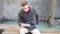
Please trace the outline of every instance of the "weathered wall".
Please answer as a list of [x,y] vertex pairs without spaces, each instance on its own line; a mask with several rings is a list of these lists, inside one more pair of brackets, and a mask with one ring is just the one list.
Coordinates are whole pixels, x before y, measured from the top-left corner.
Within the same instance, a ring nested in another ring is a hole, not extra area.
[[[0,17],[3,14],[5,17],[7,17],[7,18],[17,18],[18,12],[20,11],[21,8],[20,5],[21,0],[3,0],[4,1],[0,0],[0,4],[1,6],[0,6],[1,8],[0,8]],[[29,2],[30,7],[32,7],[36,9],[36,10],[39,14],[41,18],[42,15],[43,17],[48,17],[51,16],[51,0],[27,0]],[[3,8],[3,7],[5,7]],[[3,10],[2,10],[3,9]]]
[[0,18],[3,17],[4,9],[3,10],[4,6],[3,8],[4,1],[2,0],[0,0]]
[[59,17],[60,19],[60,0],[56,0],[56,15],[55,13],[56,16],[54,17]]

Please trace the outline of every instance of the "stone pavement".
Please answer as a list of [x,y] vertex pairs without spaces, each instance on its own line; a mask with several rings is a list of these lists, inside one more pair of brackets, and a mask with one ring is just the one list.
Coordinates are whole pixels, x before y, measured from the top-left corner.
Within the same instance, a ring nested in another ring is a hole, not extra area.
[[[5,30],[2,34],[19,34],[19,29],[21,28],[17,25],[12,25],[0,24],[0,28],[6,29]],[[50,30],[46,29],[48,30],[41,30],[39,31],[43,34],[60,34],[60,30]]]

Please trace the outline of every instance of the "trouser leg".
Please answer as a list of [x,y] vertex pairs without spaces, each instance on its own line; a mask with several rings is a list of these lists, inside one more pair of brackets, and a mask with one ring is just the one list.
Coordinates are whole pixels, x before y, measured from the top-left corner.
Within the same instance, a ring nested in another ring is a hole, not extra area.
[[34,28],[31,32],[33,33],[31,34],[41,34],[39,30],[37,28],[35,30]]
[[28,29],[26,28],[21,28],[20,30],[20,34],[23,34],[28,33]]

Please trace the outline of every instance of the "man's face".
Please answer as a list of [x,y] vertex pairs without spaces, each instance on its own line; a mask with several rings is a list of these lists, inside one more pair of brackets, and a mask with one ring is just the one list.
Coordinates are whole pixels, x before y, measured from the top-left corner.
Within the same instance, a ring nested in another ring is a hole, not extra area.
[[26,6],[22,6],[22,9],[25,11],[23,12],[27,12],[29,10],[28,5],[24,5]]

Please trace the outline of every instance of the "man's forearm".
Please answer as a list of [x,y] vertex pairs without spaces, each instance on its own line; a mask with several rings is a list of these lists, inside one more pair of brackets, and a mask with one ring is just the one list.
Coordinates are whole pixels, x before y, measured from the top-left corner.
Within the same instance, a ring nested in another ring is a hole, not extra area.
[[38,25],[40,21],[39,16],[38,14],[36,17],[36,21]]

